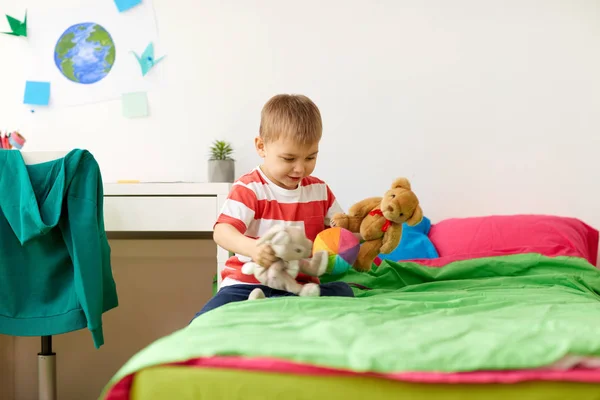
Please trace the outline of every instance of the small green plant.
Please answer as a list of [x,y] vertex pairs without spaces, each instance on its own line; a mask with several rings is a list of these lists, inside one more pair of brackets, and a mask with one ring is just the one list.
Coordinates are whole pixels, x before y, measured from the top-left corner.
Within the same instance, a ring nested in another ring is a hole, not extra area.
[[225,141],[219,140],[215,140],[210,148],[210,160],[234,160],[231,156],[233,153],[233,149],[229,143]]

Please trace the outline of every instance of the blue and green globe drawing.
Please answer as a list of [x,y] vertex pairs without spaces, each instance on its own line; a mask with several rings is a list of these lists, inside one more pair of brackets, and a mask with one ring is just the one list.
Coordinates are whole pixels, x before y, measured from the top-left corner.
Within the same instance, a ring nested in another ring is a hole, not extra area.
[[55,47],[54,60],[57,67],[66,78],[74,82],[82,84],[93,84],[106,77],[114,65],[116,53],[115,45],[111,36],[106,29],[95,23],[88,22],[76,24],[68,28],[60,37]]

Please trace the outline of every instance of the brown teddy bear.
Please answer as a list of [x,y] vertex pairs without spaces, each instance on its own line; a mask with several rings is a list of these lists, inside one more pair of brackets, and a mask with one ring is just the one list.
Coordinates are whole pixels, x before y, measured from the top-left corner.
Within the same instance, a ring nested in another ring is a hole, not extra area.
[[331,225],[347,229],[360,235],[364,241],[361,245],[357,259],[353,267],[359,271],[366,271],[370,270],[373,262],[377,255],[381,253],[387,254],[393,251],[400,243],[403,223],[413,226],[418,224],[423,219],[423,213],[417,197],[412,190],[409,180],[402,177],[396,179],[383,197],[375,197],[367,198],[353,205],[347,214],[341,213],[335,214],[331,220]]

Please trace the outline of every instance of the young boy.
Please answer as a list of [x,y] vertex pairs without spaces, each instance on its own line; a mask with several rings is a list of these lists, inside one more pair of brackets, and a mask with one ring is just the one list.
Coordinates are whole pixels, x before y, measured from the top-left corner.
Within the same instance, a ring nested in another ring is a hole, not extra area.
[[[329,187],[322,180],[309,176],[315,168],[319,144],[322,134],[322,122],[319,109],[310,99],[302,95],[276,95],[267,102],[262,110],[259,136],[255,138],[255,147],[263,163],[237,180],[232,187],[214,228],[214,240],[221,247],[236,254],[227,261],[222,274],[221,288],[194,318],[210,310],[231,302],[247,300],[251,291],[259,286],[267,297],[289,296],[294,294],[272,289],[260,284],[252,275],[244,275],[241,270],[243,264],[252,260],[260,265],[268,267],[276,260],[273,250],[268,244],[258,245],[256,239],[260,237],[274,225],[279,224],[304,227],[306,236],[312,240],[329,225],[329,219],[334,213],[342,211]],[[353,297],[353,290],[345,282],[333,282],[328,284],[320,284],[321,296],[342,296]],[[318,278],[299,274],[296,280],[300,283],[320,283]]]

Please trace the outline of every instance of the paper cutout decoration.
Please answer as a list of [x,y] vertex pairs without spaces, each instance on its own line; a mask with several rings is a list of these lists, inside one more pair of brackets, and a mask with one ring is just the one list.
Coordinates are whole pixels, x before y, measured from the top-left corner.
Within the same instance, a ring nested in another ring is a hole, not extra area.
[[165,56],[155,59],[154,54],[154,47],[152,43],[150,43],[143,52],[141,56],[138,56],[136,52],[132,52],[135,56],[139,63],[142,71],[142,75],[145,76],[149,71],[152,68],[162,60]]
[[8,22],[12,32],[2,32],[9,35],[27,37],[27,13],[26,11],[24,21],[22,22],[13,17],[6,15]]
[[123,116],[127,118],[131,118],[142,117],[148,116],[148,103],[147,96],[146,92],[135,92],[131,93],[126,93],[122,95],[122,108]]
[[79,84],[89,85],[94,84],[106,78],[113,68],[115,63],[116,53],[115,41],[109,32],[102,26],[93,22],[75,23],[67,28],[60,36],[54,47],[53,58],[54,63],[62,75],[70,81]]
[[123,12],[128,10],[140,4],[141,4],[142,0],[114,0],[119,12]]
[[50,82],[27,81],[26,84],[24,98],[24,104],[35,105],[48,105],[50,98]]

